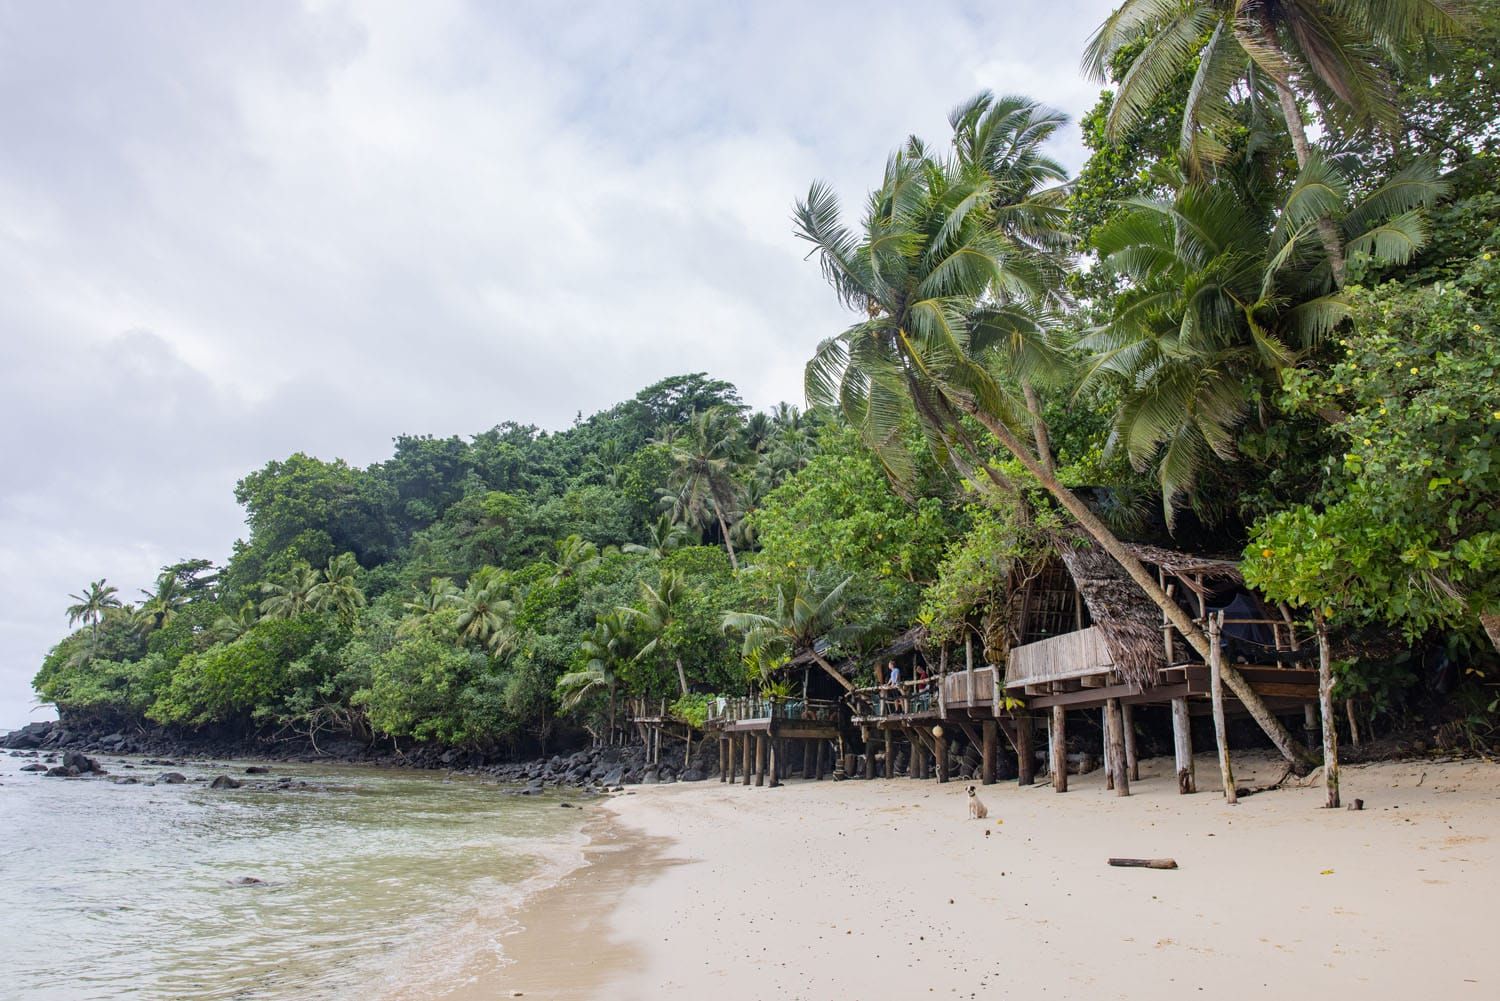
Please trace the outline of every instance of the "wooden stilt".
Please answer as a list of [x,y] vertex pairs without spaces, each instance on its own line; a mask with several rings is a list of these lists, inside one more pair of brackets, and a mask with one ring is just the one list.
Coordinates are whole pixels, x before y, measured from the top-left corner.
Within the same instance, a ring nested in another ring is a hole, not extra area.
[[1122,706],[1118,699],[1108,699],[1106,705],[1107,731],[1106,736],[1114,788],[1118,796],[1129,796],[1129,772],[1124,733],[1124,720]]
[[891,779],[895,777],[894,733],[889,726],[884,729],[884,778]]
[[867,726],[864,730],[864,744],[865,748],[864,761],[864,778],[872,781],[875,777],[875,746],[874,735]]
[[1309,704],[1303,705],[1305,742],[1309,748],[1316,746],[1319,740],[1318,721],[1320,707]]
[[719,779],[722,783],[727,781],[727,762],[728,756],[725,749],[726,740],[721,736],[718,742],[718,767]]
[[985,785],[994,784],[996,780],[998,761],[998,724],[996,720],[987,719],[982,721],[981,778],[981,783]]
[[825,741],[819,740],[814,743],[813,748],[815,767],[814,781],[822,781],[825,773],[825,761],[828,751],[828,745]]
[[760,787],[764,785],[766,774],[768,751],[768,736],[763,733],[756,733],[755,738],[755,772],[754,785]]
[[1222,653],[1220,642],[1222,623],[1222,613],[1216,613],[1208,617],[1210,648],[1210,680],[1213,721],[1222,782],[1226,802],[1232,805],[1237,803],[1237,795],[1233,777],[1227,740],[1223,696],[1223,684],[1220,670]]
[[946,732],[940,735],[935,735],[935,751],[937,774],[938,783],[945,783],[949,781],[948,747]]
[[683,764],[684,770],[689,766],[691,759],[691,753],[693,737],[691,726],[686,729],[684,761]]
[[1101,708],[1102,761],[1106,784],[1106,790],[1114,790],[1116,772],[1112,754],[1113,746],[1109,736],[1110,732],[1110,710],[1107,704]]
[[1180,794],[1190,794],[1196,791],[1189,709],[1186,698],[1172,699],[1171,707],[1177,780]]
[[747,733],[741,734],[741,750],[743,775],[742,780],[743,785],[751,786],[753,777],[753,734]]
[[784,741],[772,737],[767,740],[769,757],[768,778],[768,787],[775,788],[780,785],[780,773],[785,756],[784,749]]
[[802,766],[802,777],[807,780],[813,779],[816,766],[816,760],[820,752],[821,742],[817,741],[804,740],[799,742],[801,746],[803,755]]
[[1314,617],[1319,656],[1319,707],[1322,723],[1324,770],[1324,780],[1327,808],[1335,809],[1340,806],[1338,747],[1338,735],[1334,712],[1332,693],[1334,682],[1331,670],[1331,653],[1326,624],[1321,614],[1315,612]]
[[1035,735],[1032,715],[1027,711],[1015,715],[1018,785],[1029,786],[1035,783],[1036,763],[1034,741]]
[[1121,707],[1124,738],[1124,749],[1129,781],[1139,781],[1139,767],[1133,715],[1134,706],[1122,703]]
[[1068,791],[1065,708],[1055,704],[1052,708],[1052,720],[1050,742],[1052,779],[1055,792],[1062,793]]

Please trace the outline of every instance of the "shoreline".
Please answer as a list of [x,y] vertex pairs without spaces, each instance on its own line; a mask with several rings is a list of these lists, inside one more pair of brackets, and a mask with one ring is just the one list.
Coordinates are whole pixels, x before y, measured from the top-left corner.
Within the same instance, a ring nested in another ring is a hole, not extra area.
[[489,1001],[502,997],[537,996],[560,1001],[586,1001],[599,997],[644,959],[642,945],[616,927],[616,918],[621,901],[632,888],[649,883],[681,861],[670,857],[674,839],[648,835],[621,823],[606,799],[591,801],[582,829],[587,838],[582,863],[554,884],[535,892],[511,916],[511,926],[497,937],[496,949],[475,961],[464,973],[460,984],[440,995],[446,1001]]
[[[600,802],[589,862],[521,911],[523,929],[502,939],[506,962],[452,997],[661,998],[878,998],[903,995],[1158,998],[1205,990],[1228,998],[1333,996],[1406,997],[1419,993],[1478,999],[1500,989],[1500,958],[1488,935],[1491,887],[1500,868],[1500,767],[1473,759],[1391,762],[1345,768],[1344,801],[1365,800],[1363,812],[1322,810],[1318,781],[1260,793],[1229,807],[1215,791],[1177,796],[1171,759],[1147,759],[1130,798],[1104,792],[1102,772],[1076,778],[1068,795],[1012,783],[979,788],[991,812],[988,821],[965,821],[964,784],[908,780],[791,782],[777,790],[712,783],[644,788]],[[1283,770],[1277,758],[1250,754],[1236,757],[1236,773],[1247,786],[1274,781]],[[1169,872],[1107,867],[1110,856],[1173,857],[1182,868]],[[1214,780],[1213,759],[1198,757],[1200,788]]]

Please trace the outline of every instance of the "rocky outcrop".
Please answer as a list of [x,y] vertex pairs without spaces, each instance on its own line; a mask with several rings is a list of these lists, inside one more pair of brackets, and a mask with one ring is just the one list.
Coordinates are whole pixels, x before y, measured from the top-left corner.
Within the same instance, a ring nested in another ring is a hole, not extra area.
[[[180,766],[190,759],[250,759],[385,765],[472,774],[522,786],[518,791],[532,796],[553,788],[601,789],[648,782],[700,781],[717,773],[718,742],[710,740],[697,742],[690,760],[684,764],[681,743],[664,747],[660,764],[647,765],[644,747],[589,747],[527,761],[500,760],[500,753],[431,745],[371,747],[351,741],[321,741],[316,750],[300,742],[169,731],[161,728],[101,727],[70,720],[34,723],[0,738],[0,747],[63,758],[45,774],[65,776],[103,774],[96,760],[85,755],[85,751],[141,756],[140,764],[162,767]],[[156,784],[175,784],[187,781],[181,772],[168,771],[156,776]],[[273,783],[253,783],[255,788],[289,788],[306,786],[284,778]],[[267,775],[271,768],[257,764],[244,768],[247,775]]]

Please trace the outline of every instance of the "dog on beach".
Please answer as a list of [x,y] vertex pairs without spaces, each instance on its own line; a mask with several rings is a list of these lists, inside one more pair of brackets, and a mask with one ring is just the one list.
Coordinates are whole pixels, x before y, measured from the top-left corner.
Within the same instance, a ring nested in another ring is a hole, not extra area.
[[988,811],[984,803],[978,798],[975,786],[971,785],[967,787],[968,807],[968,819],[987,819]]

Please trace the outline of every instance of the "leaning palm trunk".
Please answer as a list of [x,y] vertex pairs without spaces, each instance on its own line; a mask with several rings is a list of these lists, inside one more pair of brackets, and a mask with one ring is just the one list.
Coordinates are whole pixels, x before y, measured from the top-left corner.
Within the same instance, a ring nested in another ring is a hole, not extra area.
[[737,558],[730,539],[729,527],[717,504],[714,504],[715,513],[721,532],[724,544],[733,571],[738,571]]
[[[1164,614],[1206,663],[1211,658],[1210,640],[1191,618],[1165,592],[1136,556],[1128,550],[1101,519],[1069,489],[1058,481],[1047,463],[1037,460],[1004,423],[971,402],[966,405],[967,411],[989,429],[1006,449],[1011,452],[1078,523],[1127,573]],[[1306,774],[1315,765],[1306,750],[1293,738],[1240,673],[1227,665],[1221,665],[1222,678],[1287,761],[1301,774]]]
[[679,657],[674,660],[680,687],[680,692],[683,696],[688,694],[688,687],[681,658]]
[[854,685],[814,650],[810,650],[811,655],[816,663],[831,677],[836,681],[847,691],[854,691]]
[[[1299,169],[1305,168],[1309,159],[1310,147],[1295,94],[1284,77],[1272,77],[1281,111],[1289,132]],[[1320,239],[1328,257],[1335,286],[1342,289],[1346,276],[1346,262],[1341,238],[1331,219],[1326,214],[1319,217],[1316,223]],[[1262,28],[1262,38],[1265,43],[1274,47],[1277,43],[1269,28]]]

